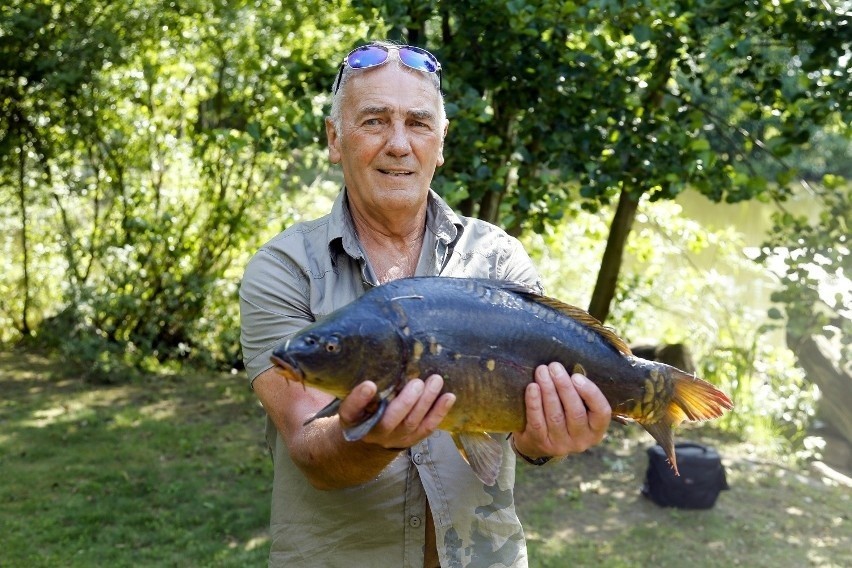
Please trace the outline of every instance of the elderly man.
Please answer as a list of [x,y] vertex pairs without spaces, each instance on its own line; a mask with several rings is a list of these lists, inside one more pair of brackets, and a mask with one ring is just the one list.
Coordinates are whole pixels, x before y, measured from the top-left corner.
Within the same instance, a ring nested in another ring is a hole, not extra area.
[[479,277],[517,281],[540,288],[537,272],[519,242],[491,224],[457,215],[429,188],[435,169],[443,164],[443,142],[448,128],[441,91],[440,65],[433,55],[417,47],[377,42],[358,48],[345,58],[335,83],[331,115],[326,121],[330,161],[341,165],[345,185],[327,216],[292,226],[262,247],[249,263],[241,286],[242,346],[251,385],[268,413],[267,437],[274,460],[270,566],[350,567],[527,566],[524,532],[515,512],[513,495],[515,454],[534,464],[587,449],[601,440],[610,421],[610,406],[596,386],[580,374],[571,375],[558,363],[539,367],[525,395],[526,428],[503,441],[506,457],[494,487],[483,484],[463,461],[448,434],[438,429],[456,399],[452,393],[441,394],[443,380],[437,375],[410,381],[388,406],[380,422],[358,442],[345,442],[341,430],[357,422],[376,395],[376,385],[365,381],[343,400],[337,416],[304,423],[332,399],[329,395],[285,381],[270,365],[270,350],[299,329],[358,298],[368,288],[398,278],[420,275]]

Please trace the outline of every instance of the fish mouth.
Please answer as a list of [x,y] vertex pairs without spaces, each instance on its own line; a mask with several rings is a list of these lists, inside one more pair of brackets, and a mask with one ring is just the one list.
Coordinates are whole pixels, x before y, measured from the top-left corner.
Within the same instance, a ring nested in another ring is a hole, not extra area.
[[269,358],[275,366],[275,370],[281,375],[290,381],[299,382],[304,385],[305,376],[304,373],[295,362],[278,356],[274,354]]

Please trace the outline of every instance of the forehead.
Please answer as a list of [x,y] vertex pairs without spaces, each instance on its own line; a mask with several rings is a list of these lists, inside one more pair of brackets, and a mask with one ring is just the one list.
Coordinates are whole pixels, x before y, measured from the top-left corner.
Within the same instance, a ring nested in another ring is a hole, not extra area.
[[385,107],[403,110],[407,112],[413,110],[426,110],[437,113],[441,102],[436,87],[425,73],[406,68],[397,62],[391,61],[382,66],[360,71],[349,77],[345,86],[346,91],[342,109],[346,114],[368,107]]

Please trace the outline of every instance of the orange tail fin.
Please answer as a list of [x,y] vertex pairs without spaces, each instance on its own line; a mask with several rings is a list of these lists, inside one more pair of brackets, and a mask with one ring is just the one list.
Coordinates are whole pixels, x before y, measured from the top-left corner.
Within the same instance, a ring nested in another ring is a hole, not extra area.
[[677,425],[684,421],[701,421],[720,417],[725,411],[733,408],[733,403],[726,394],[710,383],[681,371],[675,368],[671,368],[671,376],[674,387],[674,395],[667,412],[673,426]]
[[716,418],[722,415],[725,410],[733,409],[733,403],[726,394],[710,383],[674,368],[669,367],[674,389],[673,396],[662,419],[652,424],[639,423],[649,432],[665,451],[669,462],[677,475],[679,475],[676,459],[672,432],[672,428],[686,421],[701,421]]

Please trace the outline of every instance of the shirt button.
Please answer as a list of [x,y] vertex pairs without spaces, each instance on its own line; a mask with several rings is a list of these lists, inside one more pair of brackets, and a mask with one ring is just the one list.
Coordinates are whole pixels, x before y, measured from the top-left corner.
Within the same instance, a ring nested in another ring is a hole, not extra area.
[[438,439],[441,435],[441,431],[437,430],[430,436],[434,439]]
[[413,462],[418,465],[422,465],[424,458],[423,454],[419,452],[416,452],[412,457]]
[[417,516],[414,516],[410,517],[409,522],[410,526],[414,528],[418,528],[421,524],[421,518]]

